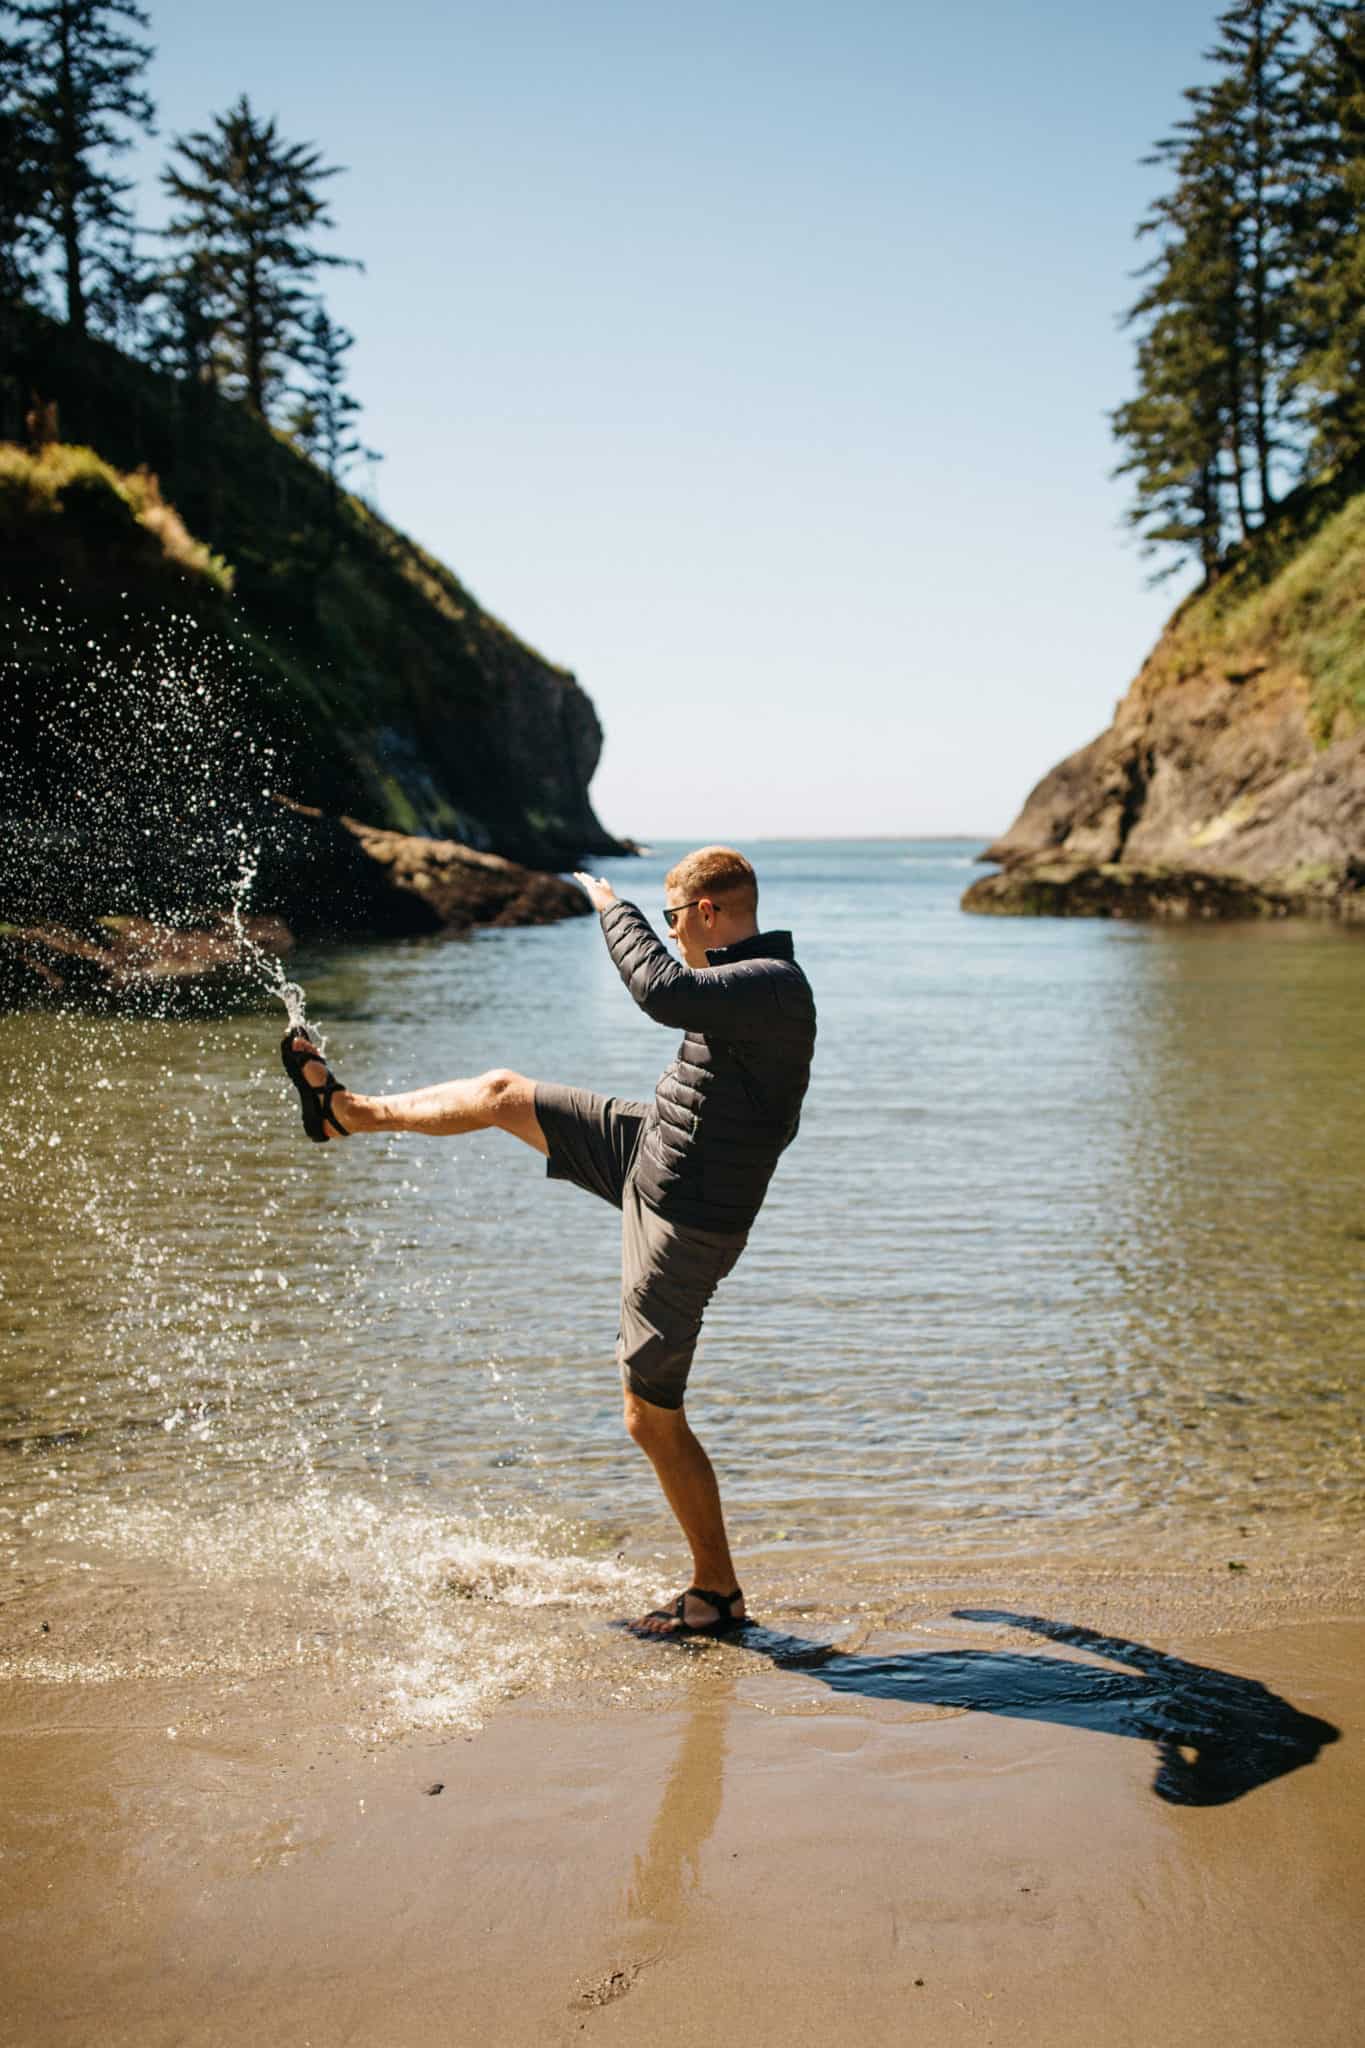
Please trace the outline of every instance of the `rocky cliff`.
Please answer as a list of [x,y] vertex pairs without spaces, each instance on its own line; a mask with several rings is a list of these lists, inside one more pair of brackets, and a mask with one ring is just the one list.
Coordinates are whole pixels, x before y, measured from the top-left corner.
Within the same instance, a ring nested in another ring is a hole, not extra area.
[[1179,608],[1102,735],[1052,769],[1033,790],[1013,826],[983,855],[1001,870],[973,884],[962,901],[968,910],[1048,914],[1196,917],[1307,912],[1365,919],[1365,495],[1337,484],[1301,494],[1267,535]]
[[[8,308],[0,375],[0,438],[13,445],[42,432],[90,451],[98,463],[37,500],[19,476],[0,477],[0,595],[26,617],[66,618],[76,641],[114,639],[129,626],[130,569],[138,605],[150,594],[195,612],[230,644],[254,734],[272,749],[282,790],[295,799],[387,829],[452,838],[536,867],[566,868],[590,853],[621,850],[596,817],[588,793],[603,739],[592,704],[571,673],[544,659],[483,608],[454,574],[354,496],[340,491],[288,439],[214,393],[158,374],[103,343],[77,339],[39,315]],[[10,687],[40,700],[63,681],[39,649],[29,670],[12,664]],[[165,545],[168,531],[156,505],[200,548],[196,559]],[[8,652],[24,653],[23,631],[10,630]]]
[[[592,705],[570,674],[547,663],[480,607],[451,572],[326,478],[284,439],[207,391],[188,392],[98,343],[79,343],[42,320],[12,314],[0,379],[0,423],[28,438],[0,440],[0,1008],[36,1004],[170,1014],[262,998],[262,962],[303,936],[411,934],[587,915],[587,897],[553,871],[619,847],[596,819],[588,793],[602,738]],[[51,439],[57,421],[100,447]]]

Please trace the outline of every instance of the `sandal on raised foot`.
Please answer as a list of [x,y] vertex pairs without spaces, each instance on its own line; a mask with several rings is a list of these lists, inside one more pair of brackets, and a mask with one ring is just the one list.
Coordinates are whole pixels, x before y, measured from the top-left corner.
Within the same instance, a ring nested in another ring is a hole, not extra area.
[[[742,1598],[742,1588],[729,1595],[697,1587],[689,1587],[668,1607],[651,1611],[639,1621],[620,1624],[641,1639],[666,1641],[695,1637],[718,1637],[733,1633],[749,1625],[749,1616],[734,1614],[733,1608]],[[718,1610],[718,1618],[712,1622],[693,1625],[684,1621],[685,1603],[689,1596],[704,1601]],[[667,1630],[644,1629],[643,1622],[670,1620],[676,1625]]]
[[[331,1142],[326,1126],[330,1124],[339,1137],[351,1135],[339,1121],[331,1107],[333,1097],[342,1086],[326,1065],[319,1050],[305,1039],[306,1050],[295,1047],[295,1040],[304,1037],[296,1029],[285,1034],[281,1042],[281,1056],[286,1073],[299,1093],[305,1132],[314,1142]],[[314,1060],[325,1067],[325,1081],[315,1085],[304,1078],[303,1068]]]

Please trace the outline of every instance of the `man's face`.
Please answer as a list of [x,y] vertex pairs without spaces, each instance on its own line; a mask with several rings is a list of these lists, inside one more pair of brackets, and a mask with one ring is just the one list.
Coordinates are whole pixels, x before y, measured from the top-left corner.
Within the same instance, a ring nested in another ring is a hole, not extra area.
[[710,898],[690,899],[679,891],[669,890],[665,899],[667,909],[678,909],[669,936],[677,945],[682,958],[690,968],[705,968],[707,964],[707,945],[713,942],[715,908]]

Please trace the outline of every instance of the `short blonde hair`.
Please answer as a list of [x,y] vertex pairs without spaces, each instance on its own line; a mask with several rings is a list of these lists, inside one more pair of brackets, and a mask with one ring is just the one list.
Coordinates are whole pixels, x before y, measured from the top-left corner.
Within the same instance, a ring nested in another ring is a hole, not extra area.
[[688,898],[704,897],[738,899],[737,907],[754,911],[758,900],[758,885],[754,869],[744,855],[730,847],[714,845],[698,849],[683,857],[665,876],[665,889],[671,892],[680,892]]

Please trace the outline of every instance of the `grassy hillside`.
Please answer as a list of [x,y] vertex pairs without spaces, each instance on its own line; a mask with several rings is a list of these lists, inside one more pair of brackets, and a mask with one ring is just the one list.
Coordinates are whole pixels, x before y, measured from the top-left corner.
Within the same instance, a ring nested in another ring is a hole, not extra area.
[[26,553],[57,562],[74,577],[93,572],[101,557],[106,568],[117,557],[133,570],[165,568],[173,580],[202,597],[211,592],[230,596],[234,581],[233,568],[188,532],[177,511],[163,500],[157,479],[145,470],[122,474],[88,448],[51,443],[35,451],[0,442],[0,537],[10,561]]
[[[14,601],[9,645],[23,655],[23,613],[52,608],[106,636],[127,620],[130,574],[134,606],[166,601],[213,622],[231,642],[238,670],[250,676],[254,712],[280,760],[290,796],[384,826],[454,836],[528,862],[556,867],[613,844],[594,816],[587,794],[602,738],[592,706],[571,675],[543,660],[479,605],[451,571],[330,481],[283,437],[207,389],[185,388],[98,342],[78,341],[39,315],[11,313],[0,387],[0,430],[10,445],[0,460],[0,515],[5,539],[0,594]],[[18,446],[35,400],[56,405],[60,447],[35,465]]]
[[1239,553],[1223,576],[1182,605],[1148,665],[1143,680],[1149,692],[1213,668],[1266,686],[1298,677],[1307,689],[1307,716],[1315,742],[1321,747],[1365,727],[1365,492],[1360,478],[1338,478],[1294,494],[1270,529]]

